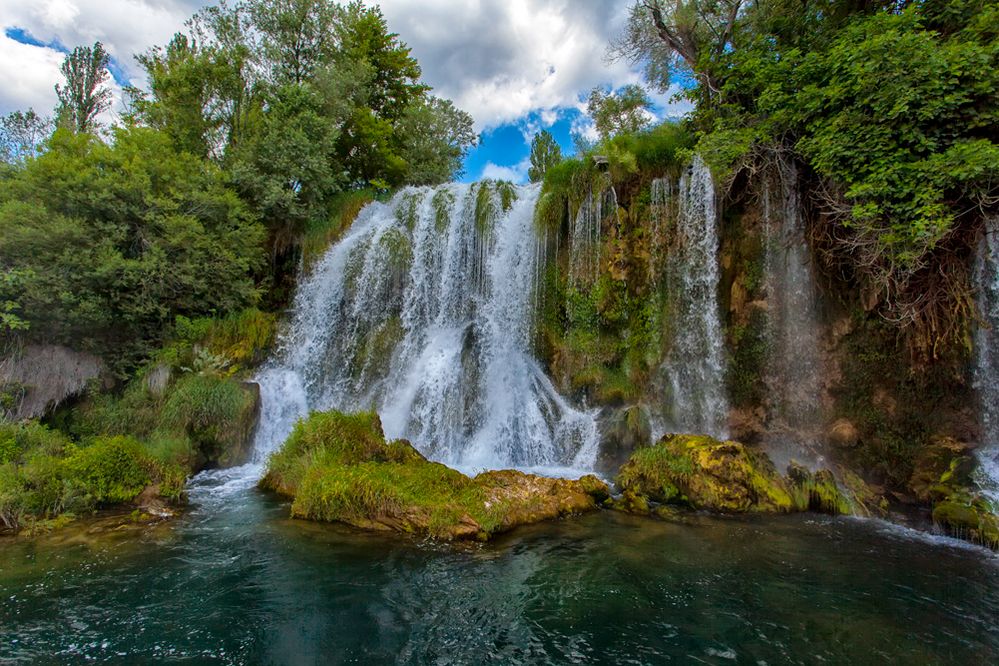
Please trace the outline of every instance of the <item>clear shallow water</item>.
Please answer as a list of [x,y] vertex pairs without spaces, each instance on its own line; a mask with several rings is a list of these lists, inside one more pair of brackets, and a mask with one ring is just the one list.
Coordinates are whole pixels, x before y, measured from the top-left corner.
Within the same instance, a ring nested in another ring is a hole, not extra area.
[[33,541],[0,541],[0,663],[104,662],[445,664],[644,663],[932,663],[985,664],[999,661],[999,559],[985,551],[871,522],[803,516],[752,520],[702,518],[687,526],[605,513],[522,529],[492,544],[459,549],[403,542],[398,539],[287,519],[287,507],[247,486],[252,475],[225,473],[201,479],[192,494],[197,507],[174,523],[87,539],[72,531]]

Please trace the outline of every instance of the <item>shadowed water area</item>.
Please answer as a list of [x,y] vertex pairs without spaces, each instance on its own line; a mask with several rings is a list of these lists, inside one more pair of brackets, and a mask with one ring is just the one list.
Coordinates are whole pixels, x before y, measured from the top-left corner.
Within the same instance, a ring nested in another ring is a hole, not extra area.
[[203,474],[192,486],[193,510],[174,523],[89,537],[72,528],[41,539],[0,542],[0,661],[6,663],[145,662],[310,664],[314,663],[629,664],[674,661],[681,663],[994,663],[999,653],[999,561],[986,551],[868,521],[802,516],[746,520],[699,518],[687,526],[605,513],[522,529],[491,544],[459,550],[287,519],[287,507],[251,488],[243,476]]

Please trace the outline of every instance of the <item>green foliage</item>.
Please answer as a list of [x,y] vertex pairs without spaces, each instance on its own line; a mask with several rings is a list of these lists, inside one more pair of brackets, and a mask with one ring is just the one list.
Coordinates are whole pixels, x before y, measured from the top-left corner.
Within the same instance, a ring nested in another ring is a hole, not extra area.
[[99,505],[117,504],[129,501],[139,494],[151,480],[148,468],[148,460],[141,444],[134,439],[124,436],[96,438],[87,446],[73,449],[71,454],[65,459],[66,474],[76,482],[81,484],[87,494]]
[[528,172],[529,182],[538,182],[544,180],[546,172],[562,160],[561,148],[548,130],[543,130],[534,136],[531,143],[530,158],[531,166]]
[[186,376],[179,380],[171,391],[163,407],[161,418],[162,428],[170,432],[185,433],[200,447],[221,448],[221,451],[209,451],[219,456],[229,448],[236,447],[249,436],[248,429],[253,427],[252,415],[254,404],[252,397],[239,383],[222,377],[207,374]]
[[92,47],[78,46],[66,56],[60,68],[65,80],[65,85],[56,84],[55,88],[59,103],[57,110],[57,122],[59,126],[81,133],[94,132],[98,127],[97,117],[110,108],[112,99],[112,90],[104,85],[109,77],[108,67],[110,63],[110,56],[104,49],[103,45],[98,40]]
[[377,191],[370,189],[361,189],[342,192],[333,197],[329,205],[331,213],[324,221],[311,223],[307,226],[301,241],[302,260],[305,268],[309,269],[326,251],[334,243],[348,230],[362,208],[377,199]]
[[0,265],[17,272],[17,280],[0,282],[0,302],[15,301],[21,309],[18,317],[29,325],[29,336],[102,353],[117,371],[129,369],[158,346],[167,326],[178,315],[193,316],[230,312],[251,303],[257,296],[252,277],[262,258],[262,231],[245,206],[226,185],[220,171],[190,155],[174,152],[166,136],[151,129],[135,128],[118,131],[112,147],[90,136],[57,131],[45,152],[0,185]]
[[648,112],[652,105],[648,96],[641,86],[629,84],[616,91],[608,92],[600,88],[595,88],[591,91],[587,105],[588,114],[593,118],[598,133],[602,141],[606,141],[613,136],[624,133],[636,133],[649,124],[651,116]]
[[30,109],[24,112],[16,110],[0,118],[0,162],[12,165],[21,164],[27,159],[35,156],[44,141],[50,134],[52,130],[52,121],[37,114]]
[[138,440],[123,436],[93,438],[82,445],[74,444],[63,434],[36,423],[22,424],[0,423],[0,526],[15,531],[25,524],[88,512],[98,507],[126,503],[134,499],[150,483],[160,484],[160,496],[173,500],[180,499],[186,474],[177,464],[155,459]]
[[365,528],[390,529],[446,539],[468,537],[487,538],[491,533],[523,523],[594,508],[593,496],[607,497],[607,487],[593,476],[578,482],[543,480],[512,471],[490,472],[471,478],[442,464],[429,462],[405,440],[386,442],[377,416],[372,413],[349,415],[336,412],[318,412],[299,422],[281,449],[271,457],[262,485],[292,498],[292,516],[342,522]]

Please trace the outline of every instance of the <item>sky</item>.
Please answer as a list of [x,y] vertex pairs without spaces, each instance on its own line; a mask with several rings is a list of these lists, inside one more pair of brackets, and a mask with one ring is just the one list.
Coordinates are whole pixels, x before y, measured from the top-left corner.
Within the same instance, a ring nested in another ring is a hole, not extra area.
[[[530,138],[543,128],[551,131],[566,153],[572,153],[572,131],[593,137],[593,128],[585,113],[585,98],[594,86],[616,88],[641,81],[640,72],[626,62],[607,62],[607,44],[622,31],[631,0],[383,0],[379,3],[392,31],[397,32],[421,64],[424,79],[439,96],[447,97],[473,116],[481,142],[467,156],[462,181],[488,177],[523,182],[527,174]],[[123,85],[145,86],[145,79],[134,57],[155,45],[165,45],[197,9],[212,2],[204,0],[0,0],[0,114],[31,108],[49,114],[56,104],[54,85],[62,80],[59,68],[67,48],[100,40],[112,56],[112,87],[118,99]],[[689,108],[665,95],[653,96],[657,117],[679,116]]]

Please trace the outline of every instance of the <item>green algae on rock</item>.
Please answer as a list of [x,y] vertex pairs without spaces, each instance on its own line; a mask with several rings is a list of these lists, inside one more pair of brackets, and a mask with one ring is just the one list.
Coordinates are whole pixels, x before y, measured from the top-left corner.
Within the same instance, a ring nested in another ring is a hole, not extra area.
[[260,485],[292,499],[292,517],[344,523],[364,529],[407,533],[445,540],[485,539],[518,526],[598,509],[598,503],[609,496],[607,485],[593,476],[572,480],[543,477],[512,470],[484,472],[473,478],[439,463],[428,461],[406,440],[386,441],[377,413],[346,414],[331,411],[317,412],[298,423],[283,447],[272,456]]
[[616,481],[623,494],[607,503],[610,508],[638,514],[655,513],[648,502],[728,513],[781,513],[811,510],[834,514],[853,514],[853,503],[839,488],[832,473],[827,470],[813,472],[793,464],[787,477],[781,476],[764,452],[734,441],[719,441],[705,435],[687,435],[669,434],[654,445],[637,450],[619,471]]

